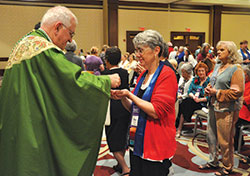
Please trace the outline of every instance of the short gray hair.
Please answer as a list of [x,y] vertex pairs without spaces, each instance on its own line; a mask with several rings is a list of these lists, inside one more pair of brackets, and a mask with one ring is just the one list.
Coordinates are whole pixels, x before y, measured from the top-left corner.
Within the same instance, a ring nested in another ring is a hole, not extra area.
[[54,7],[49,9],[44,15],[41,21],[41,26],[46,25],[50,25],[55,23],[59,21],[63,23],[66,27],[69,27],[71,24],[71,19],[73,18],[77,25],[78,21],[75,15],[67,8],[63,6],[56,6]]
[[210,44],[208,43],[203,43],[201,49],[201,51],[205,50],[205,49],[207,46],[210,50]]
[[250,79],[250,65],[249,64],[247,65],[243,65],[242,68],[244,71],[248,76]]
[[169,45],[164,42],[163,45],[162,57],[167,58],[169,53],[168,48],[169,50]]
[[70,51],[74,52],[76,50],[77,46],[76,42],[74,41],[76,40],[72,40],[72,42],[67,42],[66,48],[65,46],[66,51]]
[[228,59],[229,58],[231,59],[231,63],[234,64],[240,64],[242,63],[242,59],[241,61],[240,56],[238,52],[237,53],[237,48],[234,42],[232,41],[219,41],[217,44],[216,48],[218,49],[219,46],[224,45],[228,51],[229,53]]
[[133,43],[136,49],[139,46],[148,46],[152,49],[153,49],[158,46],[160,47],[160,51],[158,56],[160,57],[162,54],[164,46],[163,46],[164,41],[163,38],[160,33],[154,30],[148,30],[141,32],[136,35],[133,40]]
[[194,74],[193,73],[193,65],[190,63],[185,63],[182,65],[180,70],[184,70],[190,75]]

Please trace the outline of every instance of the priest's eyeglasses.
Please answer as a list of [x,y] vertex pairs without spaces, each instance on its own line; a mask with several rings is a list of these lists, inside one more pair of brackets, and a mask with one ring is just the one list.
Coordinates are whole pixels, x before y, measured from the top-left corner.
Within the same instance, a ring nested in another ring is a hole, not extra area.
[[67,26],[62,23],[63,26],[68,30],[71,37],[72,39],[74,37],[75,33],[76,32],[71,31]]

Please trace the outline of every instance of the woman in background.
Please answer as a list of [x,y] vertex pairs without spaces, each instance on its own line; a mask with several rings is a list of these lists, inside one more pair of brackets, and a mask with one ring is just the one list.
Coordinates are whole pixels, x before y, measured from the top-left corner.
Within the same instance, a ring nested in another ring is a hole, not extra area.
[[[110,152],[112,152],[114,156],[118,163],[116,166],[112,166],[114,170],[120,172],[124,175],[126,175],[130,170],[127,165],[124,158],[125,152],[127,148],[127,140],[128,128],[130,120],[130,114],[122,105],[120,100],[117,100],[111,99],[110,108],[111,122],[110,126],[106,126],[105,129],[106,134],[107,138],[107,142],[109,147]],[[121,80],[121,84],[116,90],[124,89],[128,90],[129,86],[128,85],[128,71],[118,67],[118,63],[120,62],[121,58],[121,52],[119,48],[115,47],[110,47],[112,48],[107,48],[105,53],[105,57],[107,69],[101,74],[107,75],[117,73],[119,74]]]
[[204,90],[207,86],[210,80],[211,79],[207,76],[208,70],[208,69],[207,65],[201,62],[200,61],[195,68],[196,77],[194,77],[189,87],[188,92],[189,97],[182,101],[182,102],[179,107],[179,111],[177,119],[178,118],[180,118],[178,129],[176,133],[176,137],[180,137],[184,121],[191,122],[191,118],[195,110],[198,110],[204,108],[202,107],[206,107],[207,97],[205,97],[205,93]]
[[210,44],[206,43],[204,43],[203,42],[202,47],[199,54],[198,55],[196,59],[198,63],[199,62],[205,60],[207,58],[213,59],[212,53],[211,55],[209,52],[210,48]]
[[126,54],[121,56],[121,60],[118,65],[119,67],[125,69],[125,67],[128,63],[127,57]]
[[218,167],[218,161],[217,142],[221,150],[222,160],[222,168],[214,174],[220,176],[229,175],[232,171],[234,164],[234,139],[235,125],[238,119],[239,111],[241,107],[241,103],[240,98],[242,97],[244,90],[244,74],[242,69],[239,64],[242,62],[237,52],[237,48],[233,41],[220,41],[217,45],[217,56],[221,63],[216,64],[213,72],[211,77],[211,81],[205,90],[206,94],[210,97],[209,108],[209,112],[207,132],[207,138],[209,149],[209,160],[206,164],[198,166],[201,169],[213,169]]
[[[181,66],[180,71],[181,69],[181,76],[179,80],[178,87],[178,98],[176,104],[176,117],[178,117],[179,105],[180,103],[181,105],[182,101],[189,97],[188,92],[189,87],[193,79],[193,67],[191,63],[185,63]],[[176,127],[178,127],[180,118],[177,118],[176,121]],[[179,133],[180,132],[176,133],[179,134]],[[179,137],[178,135],[177,137]]]
[[[250,125],[250,65],[245,65],[244,64],[243,69],[245,76],[245,90],[243,96],[243,105],[239,113],[239,118],[236,124],[236,131],[234,139],[234,146],[235,150],[238,150],[238,144],[240,128],[243,125]],[[242,142],[241,146],[244,143],[243,136],[242,138]]]
[[87,57],[84,63],[85,65],[86,70],[89,71],[93,71],[95,75],[100,75],[101,73],[99,72],[104,71],[104,65],[100,57],[96,56],[98,55],[98,48],[96,47],[92,47],[91,50],[91,55],[87,56]]
[[197,62],[194,58],[191,52],[189,51],[191,50],[186,49],[184,52],[184,62],[188,62],[192,64],[193,68],[195,68],[195,67],[197,63]]

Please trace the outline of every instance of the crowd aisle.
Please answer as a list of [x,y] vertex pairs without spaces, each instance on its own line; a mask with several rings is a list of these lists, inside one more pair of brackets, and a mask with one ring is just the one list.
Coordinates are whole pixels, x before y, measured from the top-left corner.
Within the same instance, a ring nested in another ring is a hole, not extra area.
[[[208,158],[208,154],[207,144],[202,136],[196,142],[192,143],[192,135],[184,135],[177,139],[177,150],[175,155],[173,159],[173,165],[171,169],[171,173],[174,173],[174,176],[213,176],[215,171],[215,170],[206,171],[198,169],[198,165],[204,163]],[[120,176],[120,173],[113,171],[112,167],[117,164],[117,163],[113,156],[109,151],[108,146],[106,142],[106,137],[103,132],[102,142],[95,171],[93,176]],[[234,167],[235,167],[233,176],[250,176],[250,165],[244,164],[239,161],[239,156],[235,155],[235,163]],[[245,155],[250,155],[250,136],[245,136],[245,140],[247,141],[241,150],[241,153]],[[129,152],[127,151],[125,155],[125,159],[129,166]],[[192,127],[192,122],[191,125]]]

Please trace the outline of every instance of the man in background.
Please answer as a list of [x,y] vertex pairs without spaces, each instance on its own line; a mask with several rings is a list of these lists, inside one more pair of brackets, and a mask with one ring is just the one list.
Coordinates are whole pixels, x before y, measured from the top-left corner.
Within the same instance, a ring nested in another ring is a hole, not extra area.
[[82,71],[86,69],[84,69],[83,60],[74,53],[77,47],[77,45],[75,41],[76,40],[72,40],[72,42],[67,42],[67,44],[65,48],[67,52],[66,51],[65,56],[70,62],[74,63],[82,68]]

